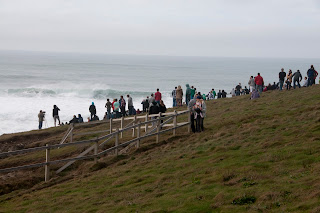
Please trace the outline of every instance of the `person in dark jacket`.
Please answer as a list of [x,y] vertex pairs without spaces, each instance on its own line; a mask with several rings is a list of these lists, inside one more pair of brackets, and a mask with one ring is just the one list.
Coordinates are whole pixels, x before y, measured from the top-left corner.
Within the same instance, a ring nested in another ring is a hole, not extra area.
[[300,82],[302,81],[302,76],[300,72],[300,70],[296,70],[298,71],[294,73],[292,77],[293,77],[293,87],[295,90],[296,84],[297,81],[299,88],[301,88]]
[[186,104],[187,106],[190,100],[191,94],[191,89],[189,85],[190,84],[186,84]]
[[80,113],[79,115],[78,113],[78,118],[77,118],[79,123],[83,123],[83,118]]
[[96,114],[96,108],[94,104],[94,103],[93,101],[91,106],[90,104],[89,110],[91,114],[90,120],[91,119],[92,121],[92,119]]
[[223,90],[222,91],[222,98],[226,98],[227,93]]
[[218,100],[220,98],[222,98],[222,93],[220,89],[217,95]]
[[[160,110],[158,105],[156,101],[154,100],[151,104],[149,110],[149,115],[155,114],[159,114]],[[150,119],[155,120],[158,118],[155,116]],[[156,122],[153,122],[152,126],[153,124],[153,126],[156,125]]]
[[79,122],[75,114],[73,117],[74,118],[69,121],[70,125],[71,123],[76,124],[74,123],[79,123]]
[[149,111],[149,115],[154,114],[158,114],[160,111],[159,107],[156,101],[153,101],[150,107]]
[[125,111],[126,106],[126,102],[124,98],[122,97],[124,96],[120,96],[119,102],[120,106],[121,113],[124,118],[126,114],[126,109]]
[[281,72],[279,72],[279,90],[281,91],[283,89],[283,85],[285,80],[286,74],[286,72],[284,72],[284,67],[283,69],[282,67]]
[[165,113],[167,109],[162,99],[160,102],[159,109],[159,110],[161,113]]
[[60,125],[60,119],[58,114],[60,110],[55,104],[53,107],[53,111],[54,125],[56,128],[56,120],[58,120],[59,121],[59,125]]
[[308,87],[311,86],[312,86],[315,75],[314,68],[312,64],[311,67],[307,72],[308,80]]

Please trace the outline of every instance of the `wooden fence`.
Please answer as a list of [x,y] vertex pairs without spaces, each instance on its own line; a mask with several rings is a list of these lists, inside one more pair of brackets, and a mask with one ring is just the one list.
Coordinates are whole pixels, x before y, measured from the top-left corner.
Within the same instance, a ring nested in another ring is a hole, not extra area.
[[[126,151],[135,145],[138,149],[140,146],[141,140],[149,137],[156,136],[156,142],[159,142],[161,133],[162,134],[171,130],[174,136],[176,133],[176,129],[186,126],[188,126],[188,133],[190,133],[190,111],[188,110],[183,111],[166,113],[161,113],[154,115],[149,115],[135,116],[116,119],[111,119],[108,121],[109,125],[108,129],[99,131],[74,133],[75,128],[86,125],[103,124],[102,122],[93,122],[71,125],[70,126],[65,134],[59,144],[37,147],[0,153],[0,158],[32,152],[45,150],[46,161],[45,162],[8,168],[0,169],[0,173],[5,173],[25,169],[44,166],[45,170],[45,181],[50,180],[50,165],[61,163],[67,163],[56,171],[57,174],[64,170],[75,162],[79,160],[92,159],[96,162],[98,162],[98,158],[110,153],[118,155]],[[92,145],[76,157],[50,161],[50,150],[57,149],[64,147],[84,145],[85,144],[90,144]],[[108,132],[109,134],[88,140],[78,141],[73,141],[74,135],[89,135],[101,133],[105,133]],[[125,131],[132,131],[132,135],[133,139],[120,143],[119,138],[122,138]],[[178,116],[183,114],[187,114],[187,121],[178,123]],[[114,137],[114,146],[103,150],[103,146],[112,140]],[[132,120],[125,127],[124,122]],[[120,128],[114,128],[119,121]],[[70,137],[70,142],[66,143],[67,137]],[[87,156],[92,150],[93,154]],[[144,135],[142,135],[142,130],[144,130]],[[101,151],[99,152],[99,147],[101,147]]]

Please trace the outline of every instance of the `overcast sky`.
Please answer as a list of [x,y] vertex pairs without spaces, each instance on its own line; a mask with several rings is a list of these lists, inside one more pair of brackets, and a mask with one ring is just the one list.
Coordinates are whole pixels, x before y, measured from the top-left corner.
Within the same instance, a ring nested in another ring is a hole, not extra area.
[[0,0],[0,50],[21,50],[96,53],[148,55],[216,56],[237,57],[290,57],[319,58],[320,50],[320,0]]

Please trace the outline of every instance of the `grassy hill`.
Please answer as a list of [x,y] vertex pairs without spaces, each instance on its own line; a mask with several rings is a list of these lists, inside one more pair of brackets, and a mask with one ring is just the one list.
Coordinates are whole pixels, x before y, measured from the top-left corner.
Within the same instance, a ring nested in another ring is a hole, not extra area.
[[[208,113],[205,122],[205,132],[188,135],[185,130],[178,130],[178,134],[175,138],[167,134],[158,145],[152,141],[143,141],[141,149],[132,151],[129,155],[103,158],[97,166],[89,161],[78,164],[76,175],[57,178],[48,183],[38,183],[33,188],[17,190],[0,196],[0,212],[320,212],[320,87],[317,85],[313,87],[281,92],[277,91],[264,93],[261,98],[253,101],[247,96],[216,100],[207,102]],[[50,130],[45,130],[42,134],[50,135]]]

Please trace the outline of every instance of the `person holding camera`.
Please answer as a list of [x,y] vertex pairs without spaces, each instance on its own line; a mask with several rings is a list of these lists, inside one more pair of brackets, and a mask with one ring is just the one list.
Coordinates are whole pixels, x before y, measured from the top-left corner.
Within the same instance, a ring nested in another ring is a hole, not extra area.
[[42,129],[42,125],[44,120],[45,115],[45,111],[40,110],[39,115],[38,113],[39,125],[39,130]]

